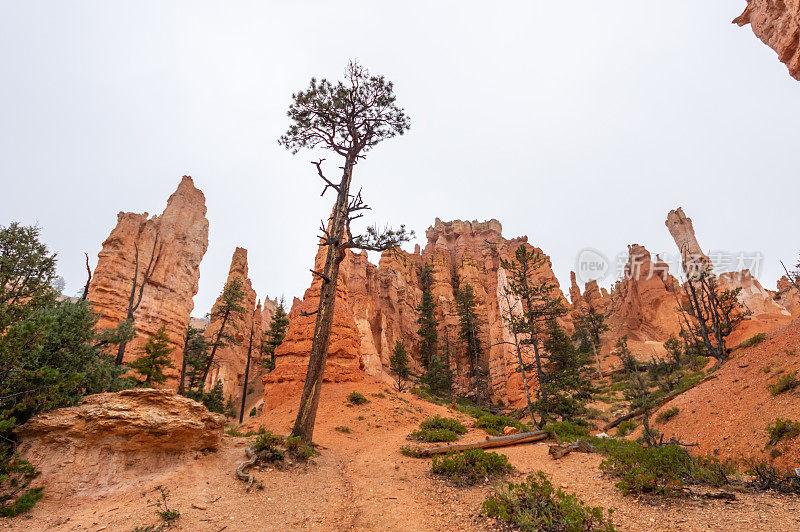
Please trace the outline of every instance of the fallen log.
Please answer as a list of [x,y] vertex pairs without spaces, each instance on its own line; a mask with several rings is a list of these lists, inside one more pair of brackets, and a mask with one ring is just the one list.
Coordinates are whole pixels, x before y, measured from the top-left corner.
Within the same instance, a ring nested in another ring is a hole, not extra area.
[[454,451],[460,451],[472,449],[479,449],[501,447],[519,444],[544,440],[549,436],[546,431],[533,431],[529,432],[491,438],[472,443],[452,444],[434,447],[420,450],[420,456],[428,456],[436,454],[442,454]]
[[655,404],[646,408],[641,408],[620,417],[609,423],[603,427],[603,431],[606,431],[617,426],[622,422],[644,414],[648,410],[654,411],[664,404],[693,388],[701,384],[717,377],[716,373],[707,376],[696,383],[682,390],[673,393],[663,398]]

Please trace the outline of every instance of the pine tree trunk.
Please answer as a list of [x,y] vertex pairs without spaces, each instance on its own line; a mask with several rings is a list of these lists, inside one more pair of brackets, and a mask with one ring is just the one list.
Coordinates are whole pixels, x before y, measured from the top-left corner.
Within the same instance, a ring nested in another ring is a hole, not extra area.
[[199,382],[203,385],[206,380],[211,367],[218,347],[226,325],[230,314],[230,310],[226,310],[223,318],[221,326],[218,332],[206,365],[204,369],[203,375]]
[[315,421],[327,358],[329,346],[340,263],[343,258],[342,239],[348,215],[348,197],[354,160],[348,157],[338,192],[337,201],[333,212],[329,230],[329,237],[332,241],[328,243],[326,260],[309,364],[296,420],[292,432],[292,436],[299,436],[304,443],[312,442]]
[[255,315],[253,315],[253,319],[251,322],[251,327],[247,357],[242,395],[239,421],[240,425],[243,421],[249,376],[249,371],[250,367],[252,350],[254,327],[254,319]]
[[185,376],[186,372],[187,362],[188,338],[188,332],[185,337],[185,341],[183,353],[182,358],[182,363],[178,393],[183,396],[185,392]]

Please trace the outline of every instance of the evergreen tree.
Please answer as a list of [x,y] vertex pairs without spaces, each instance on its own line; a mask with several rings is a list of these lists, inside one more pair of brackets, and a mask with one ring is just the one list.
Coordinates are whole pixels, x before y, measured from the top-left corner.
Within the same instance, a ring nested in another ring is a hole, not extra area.
[[51,287],[55,276],[56,258],[39,239],[39,227],[24,227],[12,222],[8,227],[0,226],[0,516],[12,516],[28,509],[42,496],[40,488],[30,488],[30,483],[38,473],[29,463],[15,456],[16,441],[13,428],[39,413],[56,408],[77,404],[84,394],[118,390],[131,385],[130,381],[119,377],[127,368],[115,366],[113,355],[106,349],[120,341],[116,330],[94,331],[98,319],[86,301],[57,300],[57,292]]
[[285,310],[283,298],[281,300],[270,323],[269,330],[264,333],[261,351],[262,351],[263,365],[270,371],[275,368],[275,352],[284,340],[289,323],[289,317]]
[[204,331],[190,325],[185,336],[183,361],[182,366],[181,388],[180,393],[186,395],[185,390],[196,390],[202,386],[201,377],[208,362],[209,352],[209,344],[203,333]]
[[551,419],[551,413],[546,410],[547,406],[555,403],[549,397],[549,387],[540,384],[547,381],[547,364],[549,356],[543,345],[550,332],[549,324],[566,313],[561,301],[556,284],[538,280],[536,274],[539,268],[547,264],[547,257],[537,250],[530,250],[524,245],[519,245],[512,260],[501,259],[501,266],[506,270],[509,290],[522,304],[521,314],[509,316],[509,320],[513,329],[524,336],[519,342],[522,345],[532,346],[534,357],[532,367],[536,373],[539,385],[536,404],[540,406],[541,419],[533,422],[540,427]]
[[243,288],[242,280],[238,278],[233,278],[226,284],[221,295],[220,299],[213,309],[211,315],[211,321],[220,320],[221,322],[220,327],[215,336],[211,346],[211,351],[203,371],[201,382],[204,383],[212,366],[215,356],[217,350],[230,344],[235,344],[236,342],[228,327],[233,317],[243,314],[245,310],[243,303],[245,296]]
[[390,357],[390,371],[394,372],[397,376],[397,390],[402,391],[405,389],[404,384],[408,379],[410,375],[410,370],[408,365],[409,359],[404,344],[398,340],[395,344],[392,354]]
[[173,349],[169,345],[169,339],[166,333],[165,325],[162,325],[155,334],[150,337],[144,348],[145,354],[136,359],[130,364],[130,368],[134,370],[144,377],[139,383],[140,386],[145,387],[154,384],[162,384],[166,381],[166,377],[163,373],[164,368],[174,368],[170,355]]
[[202,392],[202,387],[200,391],[201,395],[200,400],[209,411],[222,414],[225,414],[225,402],[222,381],[220,380],[214,385],[208,393],[204,394]]
[[486,372],[483,366],[482,348],[480,336],[480,328],[475,308],[476,304],[473,287],[468,283],[464,283],[456,293],[456,307],[460,323],[459,337],[466,347],[470,362],[475,400],[479,406],[484,403],[487,395],[486,388]]
[[435,317],[435,305],[431,290],[433,269],[428,263],[421,269],[421,278],[422,294],[421,301],[417,309],[419,316],[417,322],[419,326],[418,330],[418,334],[420,338],[420,352],[423,364],[427,368],[432,358],[436,355],[438,338],[438,334],[437,329],[438,323]]
[[585,404],[590,398],[593,390],[589,380],[582,371],[586,364],[588,359],[584,351],[579,350],[563,329],[554,319],[547,324],[547,335],[543,343],[544,349],[547,353],[547,370],[544,374],[544,378],[540,383],[540,387],[548,393],[541,393],[535,405],[542,418],[557,416],[564,420],[573,420],[586,412]]
[[314,163],[318,175],[325,183],[323,194],[330,188],[336,193],[336,200],[327,224],[323,226],[320,245],[326,248],[323,271],[312,271],[322,281],[308,368],[292,436],[300,437],[303,443],[311,443],[329,347],[340,265],[347,249],[382,251],[394,248],[411,237],[402,225],[399,231],[388,230],[382,231],[370,226],[364,234],[352,236],[351,222],[363,215],[357,212],[370,208],[363,201],[361,191],[352,195],[351,190],[354,169],[370,150],[384,140],[403,133],[409,129],[410,121],[402,109],[396,105],[393,84],[381,76],[370,75],[367,70],[353,60],[348,66],[344,80],[334,83],[327,80],[312,78],[307,89],[293,94],[288,114],[292,122],[288,130],[279,140],[279,144],[296,153],[301,149],[323,148],[343,157],[341,179],[331,179],[325,176],[322,165],[324,159]]

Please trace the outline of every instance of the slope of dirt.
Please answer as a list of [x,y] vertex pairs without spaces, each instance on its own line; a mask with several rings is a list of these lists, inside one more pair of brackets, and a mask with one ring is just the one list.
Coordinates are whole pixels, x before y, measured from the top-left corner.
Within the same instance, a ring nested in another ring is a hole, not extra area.
[[[772,397],[767,386],[775,383],[780,376],[796,371],[800,379],[800,317],[768,334],[764,341],[752,347],[736,349],[729,360],[716,372],[717,377],[690,390],[663,406],[662,410],[678,407],[680,412],[669,421],[655,427],[668,437],[676,436],[686,443],[699,443],[698,452],[736,460],[743,458],[767,459],[771,449],[765,447],[769,439],[765,428],[777,418],[785,418],[800,421],[800,387]],[[800,466],[800,437],[781,442],[776,447],[782,454],[775,459],[775,465],[785,468]]]
[[[181,517],[170,530],[179,531],[332,530],[498,530],[499,526],[480,516],[481,503],[492,489],[489,484],[466,489],[456,489],[430,475],[430,460],[404,457],[397,451],[406,441],[406,435],[427,417],[436,414],[465,417],[446,408],[427,403],[410,394],[388,392],[383,383],[324,384],[315,435],[321,453],[312,465],[254,472],[265,488],[245,493],[244,484],[233,477],[236,465],[244,459],[244,448],[252,438],[225,437],[220,451],[206,455],[199,454],[178,468],[106,496],[76,498],[63,501],[44,499],[26,516],[0,520],[0,526],[14,530],[37,531],[51,530],[132,531],[138,526],[156,524],[155,505],[158,483],[171,490],[170,505],[181,512]],[[739,494],[734,502],[687,500],[659,502],[623,496],[599,470],[600,456],[572,454],[557,462],[549,457],[547,445],[540,443],[497,449],[509,457],[516,470],[509,480],[521,480],[529,473],[542,469],[555,484],[580,496],[589,504],[615,508],[614,521],[621,530],[795,530],[800,528],[800,498],[759,494]],[[297,398],[288,398],[251,423],[287,434],[297,408]],[[369,404],[347,407],[346,395],[355,388],[371,399]],[[486,437],[482,431],[472,428],[462,440],[476,441]],[[336,426],[349,426],[350,434],[335,430]]]

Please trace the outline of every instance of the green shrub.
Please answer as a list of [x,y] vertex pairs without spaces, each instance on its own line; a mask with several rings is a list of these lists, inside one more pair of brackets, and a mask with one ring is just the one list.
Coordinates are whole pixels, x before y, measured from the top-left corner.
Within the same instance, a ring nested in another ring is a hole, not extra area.
[[351,433],[351,430],[349,426],[337,426],[333,429],[339,432],[348,434]]
[[565,420],[551,423],[544,426],[543,428],[551,439],[555,439],[556,433],[562,441],[568,442],[572,442],[576,440],[588,438],[590,434],[590,432],[588,428],[579,422],[569,421]]
[[620,479],[616,485],[624,494],[637,493],[654,493],[660,495],[679,495],[686,482],[699,482],[720,485],[725,482],[726,468],[716,460],[692,457],[684,448],[678,445],[645,446],[637,442],[622,440],[593,438],[591,442],[607,456],[600,466],[601,470]]
[[792,472],[788,475],[767,462],[758,462],[751,460],[748,468],[745,472],[753,477],[753,485],[757,488],[763,490],[775,490],[784,493],[791,493],[800,495],[800,478]]
[[11,503],[0,506],[0,517],[13,517],[28,511],[43,497],[43,487],[31,488]]
[[741,342],[738,347],[743,348],[747,348],[752,347],[759,344],[765,340],[767,336],[766,333],[758,333],[747,339]]
[[356,405],[361,405],[365,404],[370,401],[362,394],[356,391],[352,391],[347,397],[347,401],[351,404]]
[[429,387],[425,385],[410,388],[411,393],[419,397],[424,400],[441,406],[446,406],[452,402],[449,398],[440,396],[433,393]]
[[285,446],[285,440],[280,436],[269,431],[265,430],[260,432],[253,445],[254,450],[261,460],[271,462],[282,461],[285,457],[284,451],[281,447]]
[[797,379],[797,371],[792,371],[794,372],[780,376],[774,384],[768,386],[771,395],[775,396],[780,394],[795,387],[800,383]]
[[409,436],[409,438],[424,442],[452,442],[458,440],[458,435],[450,429],[420,429],[412,432]]
[[449,430],[459,435],[464,435],[467,431],[465,426],[461,422],[456,419],[443,417],[437,415],[427,419],[420,423],[420,428],[424,430],[428,429],[433,430],[442,429]]
[[0,460],[0,517],[13,517],[30,510],[43,495],[43,488],[30,488],[31,482],[41,474],[27,460],[21,459],[18,455],[14,455],[9,458]]
[[400,447],[400,452],[405,456],[416,458],[422,457],[419,450],[405,445]]
[[634,431],[638,427],[637,423],[631,420],[627,420],[622,422],[618,425],[617,430],[616,436],[622,438],[628,435]]
[[587,507],[576,495],[564,493],[561,489],[555,489],[542,472],[527,476],[526,481],[519,484],[509,483],[505,486],[495,487],[495,493],[484,500],[483,507],[486,515],[500,520],[523,531],[560,532],[593,532],[598,531],[611,532],[615,530],[611,521],[612,510],[608,510],[608,518],[604,517],[603,507]]
[[774,445],[784,439],[791,439],[799,435],[800,435],[800,422],[779,418],[777,418],[773,424],[767,426],[766,430],[770,436],[770,439],[767,445]]
[[680,410],[677,406],[672,408],[659,412],[655,419],[656,423],[664,423],[668,421],[674,417],[677,416]]
[[371,393],[370,395],[376,398],[382,399],[386,398],[386,395],[382,392],[379,392],[375,393]]
[[481,449],[472,449],[461,452],[451,452],[444,456],[438,455],[433,457],[432,466],[432,473],[446,477],[455,484],[460,486],[476,484],[497,476],[503,475],[512,469],[507,456],[492,452],[486,452]]
[[301,442],[301,438],[298,436],[288,436],[285,441],[285,445],[288,452],[296,459],[300,461],[306,461],[316,454],[311,446]]
[[249,415],[249,417],[254,417],[257,415],[257,411],[256,407],[253,407],[250,412]]
[[527,426],[515,419],[508,416],[497,415],[486,413],[477,418],[475,425],[478,428],[482,429],[490,435],[495,435],[502,434],[505,427],[508,426],[515,427],[520,432],[524,432],[528,430]]
[[158,503],[158,508],[156,512],[163,521],[169,525],[181,516],[180,512],[175,509],[170,509],[168,506],[168,500],[170,493],[166,488],[160,485],[155,488],[160,492],[161,499]]

